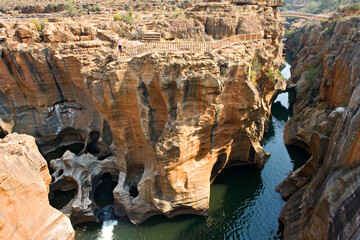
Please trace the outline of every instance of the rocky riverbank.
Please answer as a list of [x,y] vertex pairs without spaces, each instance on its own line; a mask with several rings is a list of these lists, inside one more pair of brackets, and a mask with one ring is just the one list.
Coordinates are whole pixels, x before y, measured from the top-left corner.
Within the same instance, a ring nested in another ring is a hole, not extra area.
[[360,201],[358,180],[360,176],[360,82],[360,20],[359,16],[351,15],[342,17],[323,24],[323,28],[308,25],[296,31],[287,41],[288,49],[295,51],[294,59],[291,70],[292,76],[288,82],[288,88],[295,93],[294,116],[288,121],[284,133],[285,144],[299,146],[309,152],[312,156],[303,167],[290,174],[277,188],[281,195],[288,200],[280,215],[279,219],[284,225],[284,239],[357,239],[360,235],[359,229]]

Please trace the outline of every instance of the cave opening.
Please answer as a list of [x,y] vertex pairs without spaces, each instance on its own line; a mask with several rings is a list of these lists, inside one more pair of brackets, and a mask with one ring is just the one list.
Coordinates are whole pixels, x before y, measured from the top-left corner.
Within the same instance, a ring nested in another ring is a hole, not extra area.
[[129,188],[129,195],[134,198],[136,198],[139,194],[138,185],[141,179],[144,172],[144,165],[142,164],[135,164],[130,166],[129,166],[127,170],[127,176],[125,182],[125,186],[126,184]]
[[109,149],[99,142],[91,142],[86,146],[86,150],[85,153],[89,153],[97,157],[97,159],[101,161],[108,157],[112,155],[111,151]]
[[64,153],[68,150],[77,155],[83,151],[85,144],[86,134],[81,130],[76,129],[68,127],[64,129],[58,134],[54,140],[48,141],[41,139],[40,135],[38,140],[37,138],[37,143],[39,150],[47,161],[49,163],[53,159],[61,158]]
[[5,138],[8,133],[6,132],[8,131],[3,130],[0,125],[0,139]]
[[129,192],[130,196],[135,198],[136,197],[139,195],[139,192],[136,185],[131,185],[129,188]]
[[54,159],[61,158],[66,151],[68,150],[78,155],[84,147],[84,144],[82,143],[75,143],[68,145],[64,145],[57,148],[53,151],[47,153],[44,157],[48,162],[48,163],[52,160]]
[[104,208],[105,206],[112,205],[114,201],[114,197],[113,192],[114,188],[117,186],[118,182],[114,180],[112,175],[108,172],[101,175],[99,183],[95,189],[93,198],[96,205],[100,207],[100,208]]
[[225,166],[227,161],[227,154],[225,153],[221,153],[220,155],[219,153],[217,160],[212,169],[211,174],[210,181],[212,182],[214,181],[216,177],[219,173]]
[[311,156],[311,154],[303,149],[303,148],[293,145],[287,145],[286,148],[289,155],[293,164],[294,164],[293,170],[295,170],[301,167],[308,161]]
[[70,190],[65,191],[59,190],[51,191],[49,194],[49,201],[51,206],[59,210],[63,209],[66,205],[67,206],[70,201],[75,197],[77,193],[77,189],[72,189]]
[[50,168],[52,180],[49,186],[49,192],[48,196],[50,204],[50,205],[59,210],[62,210],[68,206],[71,201],[75,198],[78,192],[78,187],[79,187],[76,181],[73,177],[68,175],[69,174],[64,171],[64,169],[54,169]]
[[[93,131],[89,133],[89,138],[88,138],[86,146],[85,153],[89,153],[97,157],[100,161],[112,155],[112,154],[108,146],[106,146],[106,142],[110,142],[109,146],[110,145],[112,141],[112,137],[111,134],[105,139],[106,138],[103,139],[105,143],[104,145],[102,142],[103,141],[99,141],[101,134],[99,131]],[[107,133],[109,132],[108,130]]]

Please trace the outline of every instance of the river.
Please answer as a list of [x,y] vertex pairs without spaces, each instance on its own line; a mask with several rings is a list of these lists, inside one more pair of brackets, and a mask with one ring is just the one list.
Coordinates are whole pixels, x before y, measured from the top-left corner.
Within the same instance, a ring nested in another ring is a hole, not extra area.
[[[291,171],[305,163],[309,155],[299,149],[292,147],[285,147],[283,140],[283,130],[286,122],[290,116],[289,109],[288,93],[281,93],[276,99],[272,108],[272,116],[262,144],[267,152],[272,154],[266,166],[261,170],[251,166],[230,168],[223,171],[217,178],[211,186],[210,213],[208,217],[189,215],[182,215],[169,219],[163,216],[156,216],[149,219],[139,226],[135,226],[128,221],[108,221],[103,224],[87,223],[76,226],[76,239],[87,240],[93,239],[140,240],[144,239],[148,240],[213,239],[281,239],[277,232],[279,227],[278,216],[285,203],[279,194],[274,189]],[[286,67],[281,71],[286,79],[290,76],[290,66],[286,63]]]

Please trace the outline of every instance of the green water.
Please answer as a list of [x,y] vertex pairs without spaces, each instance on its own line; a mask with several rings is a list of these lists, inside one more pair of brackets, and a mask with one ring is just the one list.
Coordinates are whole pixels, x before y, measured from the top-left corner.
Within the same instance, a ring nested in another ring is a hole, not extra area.
[[[113,232],[112,239],[134,239],[161,240],[184,239],[188,240],[195,239],[281,239],[277,232],[279,227],[278,216],[285,202],[281,198],[279,194],[275,192],[275,186],[281,182],[294,167],[299,167],[306,161],[309,156],[297,148],[286,148],[283,142],[283,131],[286,120],[289,118],[287,92],[278,96],[272,109],[273,116],[269,124],[269,129],[265,136],[262,144],[267,152],[272,154],[263,171],[251,166],[230,168],[222,172],[211,186],[210,213],[208,217],[189,215],[178,216],[171,219],[161,216],[152,217],[139,226],[135,226],[128,222],[119,220],[112,230]],[[102,224],[83,224],[76,227],[76,239],[98,239],[102,228]],[[289,65],[282,71],[285,77],[289,77]]]

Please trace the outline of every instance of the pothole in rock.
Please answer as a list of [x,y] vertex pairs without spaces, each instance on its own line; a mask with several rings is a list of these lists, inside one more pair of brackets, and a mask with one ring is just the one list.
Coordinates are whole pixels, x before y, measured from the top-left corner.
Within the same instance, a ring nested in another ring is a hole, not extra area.
[[0,139],[5,138],[6,135],[8,134],[7,131],[3,130],[0,125]]
[[125,181],[125,186],[126,184],[129,188],[129,194],[130,196],[135,198],[136,197],[139,195],[138,186],[144,172],[144,166],[141,164],[135,164],[137,165],[133,165],[128,168],[127,171],[128,172],[127,177]]
[[89,153],[95,155],[93,156],[97,156],[98,160],[102,161],[103,160],[108,157],[112,155],[112,154],[109,149],[108,149],[102,144],[98,142],[91,142],[93,143],[89,143],[86,147],[86,149],[85,153]]
[[50,184],[49,189],[50,191],[48,196],[49,198],[50,205],[55,208],[59,210],[62,210],[75,198],[78,191],[78,186],[76,182],[72,177],[66,176],[64,174],[64,170],[62,169],[54,170],[50,167],[52,177],[52,181]]
[[[103,140],[102,141],[106,144],[104,144],[100,141],[99,141],[101,134],[100,132],[96,131],[91,131],[89,135],[86,146],[85,153],[89,153],[92,154],[97,157],[100,161],[112,155],[112,154],[108,146],[106,145],[110,145],[112,141],[112,136],[110,131],[106,132],[110,135],[108,136],[104,136]],[[104,128],[104,132],[106,130],[105,126]]]
[[113,180],[113,176],[109,173],[105,173],[101,176],[100,180],[100,184],[95,188],[94,196],[93,197],[95,204],[101,208],[106,207],[104,206],[112,205],[114,201],[113,191],[116,186],[117,186],[118,182]]
[[63,209],[76,195],[77,193],[77,189],[70,189],[72,190],[64,191],[58,190],[50,192],[49,195],[49,201],[51,206],[59,210]]
[[84,147],[84,144],[82,143],[75,143],[73,144],[62,146],[58,148],[54,151],[47,153],[44,157],[48,162],[48,163],[53,159],[61,158],[66,151],[68,150],[76,154],[77,155],[81,152]]

